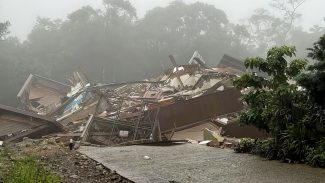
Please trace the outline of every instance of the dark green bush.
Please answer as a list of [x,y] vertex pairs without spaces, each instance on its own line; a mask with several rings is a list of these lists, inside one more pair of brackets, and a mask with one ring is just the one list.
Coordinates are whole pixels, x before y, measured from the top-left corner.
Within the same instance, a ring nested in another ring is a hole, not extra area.
[[316,149],[316,150],[312,148],[311,148],[307,154],[306,159],[306,163],[313,166],[320,167],[324,168],[325,166],[325,151],[323,150]]
[[264,157],[268,159],[278,159],[278,150],[275,146],[274,139],[268,139],[262,140],[258,139],[242,138],[239,143],[235,148],[235,152],[240,153],[248,153],[258,155]]
[[240,153],[251,153],[253,148],[254,148],[255,144],[255,140],[253,139],[248,138],[244,138],[242,139],[241,139],[239,143],[235,148],[235,150],[234,148],[235,152]]

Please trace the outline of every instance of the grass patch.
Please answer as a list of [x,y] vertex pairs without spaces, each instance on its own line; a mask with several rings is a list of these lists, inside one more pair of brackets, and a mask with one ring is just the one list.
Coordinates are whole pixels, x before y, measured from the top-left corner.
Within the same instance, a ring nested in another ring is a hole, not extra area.
[[0,152],[0,161],[1,165],[3,165],[3,163],[6,163],[6,166],[2,166],[1,167],[0,182],[9,183],[57,183],[61,182],[61,180],[59,176],[54,174],[48,170],[42,165],[40,161],[35,158],[30,156],[26,156],[13,161],[9,166],[7,160],[8,162],[9,155],[5,152]]
[[3,177],[5,176],[5,172],[6,172],[8,166],[9,166],[7,161],[6,161],[8,158],[8,154],[7,150],[3,149],[0,149],[0,183],[4,182],[3,181]]

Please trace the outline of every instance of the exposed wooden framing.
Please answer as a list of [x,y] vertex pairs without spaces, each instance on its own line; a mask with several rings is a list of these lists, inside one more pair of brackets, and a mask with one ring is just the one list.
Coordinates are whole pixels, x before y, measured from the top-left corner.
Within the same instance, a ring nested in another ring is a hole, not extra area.
[[92,115],[91,113],[90,117],[89,117],[84,130],[81,135],[81,140],[80,142],[82,143],[87,141],[88,139],[89,134],[89,130],[92,125],[94,117],[93,113]]
[[[169,57],[173,65],[176,69],[176,73],[178,71],[178,65],[177,65],[175,60],[173,56],[174,55],[169,55]],[[184,85],[182,81],[178,75],[176,74],[176,77],[178,81],[180,84],[180,89],[182,90],[184,87]]]

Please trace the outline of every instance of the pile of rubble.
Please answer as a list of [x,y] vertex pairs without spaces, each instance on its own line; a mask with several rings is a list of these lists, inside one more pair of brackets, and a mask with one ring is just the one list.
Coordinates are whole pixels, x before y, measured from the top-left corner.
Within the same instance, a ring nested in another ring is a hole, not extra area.
[[[118,183],[129,183],[134,182],[116,173],[116,171],[110,169],[86,156],[76,151],[70,151],[66,144],[70,140],[66,141],[60,137],[48,137],[41,139],[32,139],[25,137],[21,142],[10,144],[2,151],[0,147],[1,158],[0,163],[0,170],[2,171],[0,175],[0,183],[5,172],[16,162],[27,157],[37,157],[39,165],[45,168],[45,170],[50,171],[61,178],[60,182],[75,183],[101,182]],[[30,178],[33,177],[31,172],[31,176],[27,176]]]
[[[244,107],[239,98],[242,94],[232,86],[232,79],[243,73],[239,68],[227,67],[227,63],[234,65],[234,59],[226,55],[219,64],[224,66],[213,68],[208,66],[196,51],[187,65],[178,65],[171,54],[170,57],[173,67],[157,77],[144,80],[124,83],[115,83],[105,84],[99,83],[93,84],[87,79],[86,75],[80,72],[74,72],[67,85],[38,75],[30,75],[18,94],[20,111],[25,111],[55,125],[58,129],[47,133],[56,132],[58,136],[63,136],[77,140],[85,144],[90,143],[106,145],[120,145],[171,140],[174,134],[201,124],[212,123],[223,129],[231,122],[230,117],[239,112]],[[15,132],[24,130],[28,132],[35,131],[35,126],[28,126],[27,129],[21,128]],[[15,141],[31,134],[27,133],[15,138]],[[12,130],[0,133],[0,141],[3,133],[12,134]],[[11,141],[10,137],[2,140]]]

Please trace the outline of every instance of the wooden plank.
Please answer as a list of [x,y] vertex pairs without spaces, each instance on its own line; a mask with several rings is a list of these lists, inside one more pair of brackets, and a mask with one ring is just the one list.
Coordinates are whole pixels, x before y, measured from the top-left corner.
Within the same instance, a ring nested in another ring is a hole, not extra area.
[[93,123],[94,115],[92,114],[91,113],[90,117],[89,117],[84,130],[81,135],[81,140],[80,142],[82,143],[87,141],[89,134],[89,130]]

